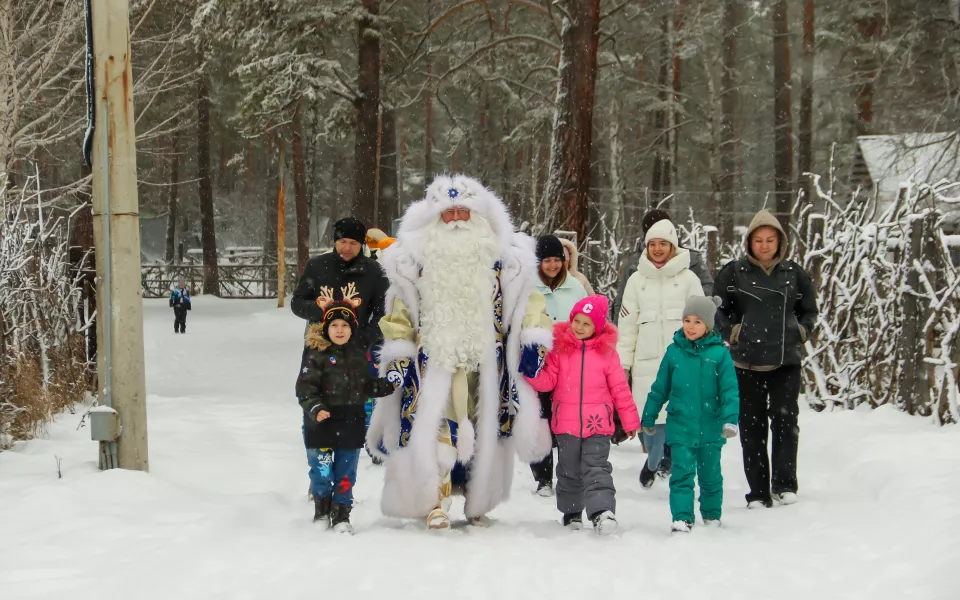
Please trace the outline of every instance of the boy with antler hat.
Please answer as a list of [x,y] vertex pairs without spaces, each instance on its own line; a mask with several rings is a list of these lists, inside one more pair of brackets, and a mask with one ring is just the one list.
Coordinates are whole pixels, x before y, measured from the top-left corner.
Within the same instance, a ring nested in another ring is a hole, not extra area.
[[306,336],[306,354],[296,386],[296,393],[304,414],[304,440],[307,450],[311,490],[315,505],[314,521],[328,524],[338,531],[352,532],[349,518],[353,502],[352,489],[356,481],[358,459],[364,443],[366,429],[364,404],[367,398],[388,396],[394,389],[386,380],[373,377],[369,371],[366,349],[355,334],[357,329],[356,309],[360,302],[353,283],[341,289],[342,300],[335,300],[333,288],[321,287],[316,305],[323,309],[323,321],[309,325]]

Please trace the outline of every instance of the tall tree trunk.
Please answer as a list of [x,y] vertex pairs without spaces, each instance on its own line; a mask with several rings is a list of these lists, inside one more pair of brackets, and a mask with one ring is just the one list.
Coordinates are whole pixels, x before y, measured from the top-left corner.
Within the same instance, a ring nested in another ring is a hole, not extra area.
[[739,119],[740,103],[738,41],[743,23],[743,11],[740,0],[724,0],[724,30],[725,34],[722,51],[722,73],[720,147],[720,176],[718,180],[720,195],[719,213],[717,222],[722,244],[732,244],[737,192],[740,184],[738,151],[739,147]]
[[[285,144],[281,150],[275,142],[274,134],[270,133],[267,139],[267,179],[274,184],[268,187],[269,193],[263,194],[261,198],[264,203],[265,226],[264,231],[264,264],[269,265],[267,278],[270,282],[267,289],[271,292],[276,292],[276,266],[278,262],[279,237],[278,233],[279,217],[279,204],[273,190],[278,190],[286,182],[281,179],[284,170],[280,168],[280,152],[285,153]],[[282,131],[278,131],[278,135],[282,136]],[[279,159],[274,163],[274,156]],[[275,164],[277,169],[272,169]]]
[[651,192],[653,196],[653,204],[657,206],[663,198],[670,193],[669,161],[670,143],[670,135],[667,129],[668,120],[666,107],[669,99],[667,88],[669,71],[669,16],[665,14],[662,19],[661,26],[660,63],[658,75],[658,98],[660,106],[654,115],[653,133],[655,142],[654,157],[651,182]]
[[802,179],[800,186],[804,193],[804,202],[809,203],[813,201],[812,185],[809,177],[803,175],[812,170],[813,139],[813,78],[815,51],[814,23],[815,9],[815,0],[803,0],[803,52],[801,76],[801,95],[799,112],[798,159],[798,174]]
[[204,276],[204,294],[220,295],[214,217],[213,194],[210,172],[210,107],[209,86],[206,73],[201,71],[205,60],[201,52],[200,59],[201,72],[198,79],[197,109],[198,113],[197,131],[198,143],[198,178],[201,219],[201,233],[203,252]]
[[777,216],[786,230],[789,226],[791,201],[793,192],[793,141],[791,95],[790,87],[791,73],[788,4],[787,0],[777,0],[774,6],[773,19],[774,93],[774,132],[775,154],[774,158],[776,208]]
[[677,6],[674,14],[673,29],[673,78],[672,82],[673,98],[671,108],[670,137],[671,141],[670,156],[670,177],[671,187],[676,185],[679,181],[678,173],[680,161],[679,156],[679,146],[681,113],[680,109],[682,84],[682,61],[681,54],[683,45],[682,34],[685,22],[685,8],[686,0],[677,0]]
[[622,167],[623,144],[620,133],[620,115],[622,108],[619,98],[613,96],[610,106],[609,159],[609,172],[611,192],[610,199],[611,203],[610,212],[611,219],[609,225],[613,232],[618,233],[618,229],[625,197],[625,182]]
[[306,166],[304,158],[304,150],[302,138],[302,127],[301,104],[298,103],[294,113],[292,137],[293,165],[297,226],[298,276],[302,274],[309,258],[310,221],[308,193],[306,179]]
[[[424,184],[428,185],[434,176],[433,155],[433,61],[430,45],[430,36],[426,41],[426,72],[427,82],[424,88],[424,105],[425,109],[424,136]],[[432,22],[432,8],[433,0],[426,0],[427,14],[427,27]]]
[[380,151],[379,181],[379,221],[385,231],[389,231],[390,224],[399,215],[398,198],[398,172],[396,122],[395,113],[391,110],[384,109],[382,113],[382,125]]
[[358,87],[355,154],[354,159],[354,190],[353,215],[369,227],[375,226],[377,193],[376,180],[378,154],[380,87],[380,53],[379,32],[375,24],[374,18],[379,15],[380,0],[361,0],[365,13],[359,22],[359,60]]
[[228,164],[230,159],[231,147],[229,135],[229,131],[227,127],[219,127],[219,160],[217,176],[217,188],[220,193],[225,194],[229,192],[231,188],[229,184]]
[[551,220],[561,228],[575,232],[579,245],[586,242],[588,221],[588,198],[590,182],[592,133],[599,34],[599,0],[567,0],[562,2],[571,18],[564,18],[561,40],[560,73],[558,84],[548,179],[545,191],[546,206],[559,207],[560,218]]
[[883,8],[874,2],[863,9],[870,14],[864,14],[855,22],[861,39],[853,45],[852,51],[856,80],[855,97],[858,115],[858,135],[870,135],[873,131],[873,102],[878,64],[876,49],[876,44],[884,23]]
[[168,264],[173,262],[176,250],[176,228],[178,216],[179,165],[180,164],[179,143],[180,132],[176,130],[172,137],[172,149],[170,161],[170,175],[168,195],[168,214],[165,243],[165,260]]
[[[282,308],[284,300],[285,260],[285,229],[286,169],[286,139],[281,135],[279,142],[278,177],[278,193],[276,206],[277,222],[277,252],[276,275],[272,277],[277,294],[278,302],[278,308]],[[298,276],[303,273],[302,268],[298,268]]]

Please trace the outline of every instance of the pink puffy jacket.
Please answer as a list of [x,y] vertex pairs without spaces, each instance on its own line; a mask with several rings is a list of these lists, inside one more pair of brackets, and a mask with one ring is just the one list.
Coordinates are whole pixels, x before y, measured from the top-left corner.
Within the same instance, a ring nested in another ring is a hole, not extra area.
[[569,434],[582,438],[594,435],[613,435],[615,409],[626,432],[640,430],[640,418],[616,350],[618,331],[612,323],[606,323],[603,332],[583,342],[574,337],[569,321],[554,325],[554,346],[547,356],[545,365],[538,377],[527,380],[539,392],[553,391],[551,428],[554,434]]

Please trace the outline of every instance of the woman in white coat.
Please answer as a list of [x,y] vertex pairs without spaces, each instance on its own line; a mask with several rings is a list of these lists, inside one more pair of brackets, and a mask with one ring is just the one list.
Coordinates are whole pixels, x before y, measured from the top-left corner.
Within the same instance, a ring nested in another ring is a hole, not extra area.
[[[565,265],[564,247],[560,239],[552,235],[546,235],[537,238],[537,258],[539,262],[537,289],[545,296],[547,313],[554,323],[569,320],[570,313],[575,305],[588,295],[581,282],[568,272]],[[546,497],[553,496],[553,479],[554,463],[552,450],[540,463],[531,464],[531,469],[537,484],[536,494]],[[542,415],[548,421],[551,416],[551,393],[539,393]]]
[[[632,373],[632,393],[638,408],[642,409],[657,373],[661,361],[676,332],[682,325],[682,314],[687,297],[703,295],[700,279],[689,269],[690,255],[686,249],[680,248],[676,229],[669,220],[661,220],[650,227],[644,239],[646,248],[640,258],[637,270],[627,282],[619,317],[620,336],[617,349],[624,369]],[[658,418],[655,435],[643,435],[649,458],[640,472],[640,484],[646,488],[652,486],[664,455],[666,405]]]

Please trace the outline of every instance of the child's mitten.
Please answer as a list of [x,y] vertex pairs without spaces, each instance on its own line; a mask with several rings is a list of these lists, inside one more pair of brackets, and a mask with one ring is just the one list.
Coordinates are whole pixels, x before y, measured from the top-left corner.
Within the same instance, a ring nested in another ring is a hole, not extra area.
[[729,424],[725,424],[722,433],[722,437],[727,438],[732,438],[738,435],[738,425],[727,423]]

